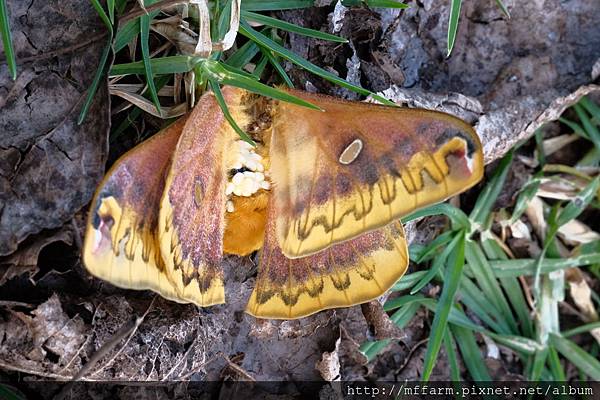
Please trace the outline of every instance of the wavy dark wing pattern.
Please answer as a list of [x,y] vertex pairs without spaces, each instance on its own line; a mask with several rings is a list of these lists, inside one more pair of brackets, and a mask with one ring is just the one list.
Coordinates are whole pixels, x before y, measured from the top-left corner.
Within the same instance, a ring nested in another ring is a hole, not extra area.
[[336,244],[316,254],[305,257],[292,259],[285,256],[279,246],[276,236],[276,217],[279,212],[272,199],[270,206],[264,245],[260,253],[258,275],[255,286],[247,307],[247,312],[259,318],[291,319],[306,316],[324,309],[349,306],[369,301],[385,293],[406,271],[408,264],[408,252],[402,224],[397,220],[386,226],[344,242]]
[[120,287],[134,289],[150,289],[171,300],[182,301],[165,273],[165,266],[161,256],[158,238],[158,211],[171,156],[179,139],[186,119],[182,118],[133,149],[117,161],[100,184],[93,200],[87,223],[83,251],[83,261],[89,272]]
[[464,121],[444,113],[417,109],[407,109],[344,101],[329,97],[292,92],[320,107],[326,112],[312,110],[287,103],[279,103],[274,124],[270,151],[275,202],[280,213],[276,216],[276,236],[283,253],[290,258],[307,256],[387,224],[417,209],[444,200],[469,188],[479,181],[483,173],[483,158],[481,144],[476,132]]

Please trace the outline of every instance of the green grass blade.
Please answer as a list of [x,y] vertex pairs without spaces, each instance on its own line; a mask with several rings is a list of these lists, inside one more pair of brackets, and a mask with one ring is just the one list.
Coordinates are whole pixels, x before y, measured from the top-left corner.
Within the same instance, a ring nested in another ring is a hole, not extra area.
[[24,400],[27,398],[23,396],[12,387],[6,384],[0,383],[0,398],[4,400]]
[[600,125],[600,106],[599,106],[588,98],[589,97],[585,96],[580,100],[579,104],[583,106],[593,118],[595,121],[596,125]]
[[569,202],[560,212],[556,221],[558,227],[562,226],[579,216],[596,196],[600,187],[600,176],[598,176],[585,187],[576,197],[576,198]]
[[99,1],[100,0],[90,0],[90,1],[92,5],[103,22],[109,31],[112,38],[113,30],[113,25],[109,17],[106,13]]
[[418,271],[413,273],[405,275],[396,282],[391,289],[393,291],[402,291],[410,288],[424,276],[428,271]]
[[526,183],[524,187],[519,192],[511,218],[511,223],[513,223],[522,216],[527,207],[529,203],[537,193],[541,182],[539,178],[534,178],[534,179]]
[[452,333],[450,329],[446,329],[444,336],[444,347],[447,355],[448,363],[450,367],[450,375],[451,381],[457,382],[461,381],[460,371],[460,367],[458,362],[458,358],[456,350],[456,345]]
[[[393,314],[390,318],[400,329],[404,328],[412,319],[421,306],[420,302],[412,302],[402,307]],[[360,347],[360,351],[365,355],[368,361],[372,361],[378,353],[390,343],[389,339],[373,342],[366,342]]]
[[574,104],[573,108],[580,120],[589,138],[594,144],[596,148],[600,148],[600,132],[599,128],[594,125],[584,108],[579,104]]
[[581,125],[564,117],[560,117],[558,120],[562,123],[568,126],[573,132],[586,139],[590,140],[590,138],[585,130]]
[[155,85],[154,84],[154,78],[150,58],[149,42],[150,20],[149,15],[145,14],[140,17],[140,37],[141,49],[147,85],[153,102],[156,107],[158,113],[161,114],[160,103]]
[[259,80],[266,67],[266,66],[269,62],[268,58],[263,55],[257,64],[256,67],[252,73],[252,74],[255,78]]
[[418,302],[414,302],[406,305],[395,312],[390,318],[400,329],[404,328],[412,319],[418,310],[422,305]]
[[478,285],[493,305],[496,310],[500,313],[499,320],[506,321],[510,327],[511,333],[518,334],[518,326],[510,307],[494,275],[487,259],[479,244],[471,240],[467,240],[465,253],[468,266],[473,273]]
[[121,14],[124,12],[128,0],[116,0],[115,3],[115,7],[118,13]]
[[288,87],[292,88],[294,87],[293,83],[288,75],[284,69],[279,62],[271,52],[271,51],[265,48],[261,48],[262,53],[268,60],[275,70],[280,76]]
[[528,381],[535,382],[539,382],[548,356],[548,349],[544,348],[539,350],[535,352],[528,376]]
[[13,80],[16,80],[17,74],[17,70],[16,57],[13,46],[12,42],[12,38],[10,26],[10,18],[8,13],[8,9],[6,4],[6,0],[0,0],[0,27],[4,52],[5,54],[9,72]]
[[245,20],[257,22],[271,27],[291,32],[305,36],[323,40],[341,43],[348,43],[347,39],[338,36],[312,29],[302,27],[279,19],[248,11],[242,11],[241,15]]
[[385,339],[377,341],[369,342],[365,342],[359,347],[359,351],[366,357],[368,363],[375,359],[379,352],[380,352],[392,341],[389,339]]
[[513,157],[513,150],[511,150],[503,157],[494,172],[494,174],[480,194],[470,215],[470,218],[480,226],[484,225],[490,213],[492,208],[504,185]]
[[85,118],[87,114],[96,93],[99,84],[101,79],[105,73],[106,65],[112,46],[112,38],[109,38],[108,42],[105,46],[101,55],[99,62],[99,66],[96,72],[93,80],[89,88],[81,111],[78,118],[78,125],[81,125]]
[[422,263],[431,259],[435,257],[440,249],[446,246],[455,236],[454,231],[449,230],[439,235],[433,240],[425,246],[423,246],[415,255],[411,254],[411,260],[418,264]]
[[585,333],[589,332],[594,329],[600,329],[600,321],[596,322],[590,323],[565,331],[562,332],[562,336],[566,338],[567,337],[573,336],[578,334]]
[[468,229],[470,226],[470,221],[466,214],[461,210],[447,203],[439,203],[414,212],[405,217],[402,218],[402,222],[406,223],[413,220],[424,217],[442,214],[448,217],[452,223],[453,230],[464,229]]
[[600,381],[600,361],[599,361],[573,342],[556,334],[550,334],[550,342],[562,356],[568,360],[577,367],[584,371],[586,375],[596,381]]
[[[123,49],[129,43],[133,41],[140,32],[140,17],[128,21],[121,27],[117,31],[115,36],[114,47],[115,54],[116,53]],[[155,10],[148,13],[150,20],[154,19],[160,12],[159,10]]]
[[461,239],[461,232],[457,233],[452,240],[437,257],[435,257],[431,267],[427,272],[411,291],[410,293],[414,294],[418,292],[426,285],[437,275],[441,268],[445,263],[450,254]]
[[261,95],[288,102],[312,109],[321,110],[311,103],[301,99],[286,92],[273,88],[245,75],[239,74],[221,63],[210,60],[206,60],[202,65],[202,69],[211,79],[220,83],[242,88]]
[[[530,276],[534,275],[536,270],[537,259],[520,259],[516,260],[507,260],[491,261],[490,265],[497,277],[507,277]],[[541,264],[540,274],[545,274],[574,267],[580,267],[600,263],[600,253],[594,252],[595,253],[584,254],[567,258],[557,259],[544,259]]]
[[548,358],[548,362],[554,381],[566,381],[566,375],[559,358],[558,353],[554,347],[550,346],[548,350],[549,350]]
[[[205,68],[212,68],[214,67],[216,71],[220,68],[227,72],[229,72],[235,76],[242,75],[249,78],[253,81],[258,81],[255,75],[240,68],[234,67],[222,62],[212,60],[208,60],[205,62],[209,65]],[[215,63],[218,66],[214,66]]]
[[451,328],[459,348],[463,360],[471,377],[475,381],[490,381],[492,380],[489,374],[479,347],[471,330],[454,324]]
[[394,105],[394,103],[374,94],[367,90],[359,86],[354,85],[322,68],[313,64],[285,48],[266,36],[255,30],[242,20],[240,26],[239,33],[262,46],[269,49],[281,57],[301,67],[314,74],[340,86],[364,95],[370,95],[382,103],[390,105]]
[[458,28],[461,8],[462,0],[451,0],[451,7],[449,17],[448,29],[447,40],[447,57],[449,57],[454,47]]
[[502,0],[496,0],[496,3],[506,17],[510,19],[511,17],[509,12]]
[[[185,73],[194,69],[197,65],[206,59],[196,56],[170,56],[160,58],[150,59],[150,63],[153,74],[157,75],[177,73]],[[113,65],[110,71],[110,76],[117,76],[133,74],[145,74],[145,65],[143,61]]]
[[111,25],[114,24],[114,20],[115,4],[115,0],[107,0],[106,2],[107,4],[109,19],[111,23]]
[[465,251],[465,238],[466,234],[463,230],[459,235],[460,239],[450,255],[448,264],[445,275],[444,284],[440,298],[436,307],[435,314],[429,337],[429,341],[423,367],[422,380],[428,381],[433,370],[443,340],[444,332],[447,328],[448,319],[461,278],[464,265]]
[[540,168],[544,168],[544,167],[546,163],[546,155],[543,144],[544,136],[544,134],[541,128],[537,128],[534,134],[535,143],[536,143],[537,158],[539,165]]
[[476,316],[491,329],[495,332],[502,334],[511,334],[512,331],[506,321],[502,318],[500,313],[495,306],[490,300],[487,295],[478,288],[472,280],[464,276],[461,282],[460,290],[461,296],[460,301]]
[[252,11],[274,11],[294,9],[308,8],[314,6],[314,0],[243,0],[241,6],[243,10]]
[[248,41],[243,45],[228,58],[225,62],[226,64],[236,68],[242,68],[251,62],[251,61],[260,51],[259,46],[255,43],[251,41]]
[[534,340],[521,336],[509,335],[497,334],[488,331],[484,333],[492,338],[499,343],[508,347],[516,351],[524,354],[531,355],[542,347]]
[[[449,312],[448,320],[451,324],[458,325],[473,331],[480,332],[487,332],[484,328],[476,324],[469,319],[464,312],[454,305]],[[433,312],[435,312],[438,303],[431,299],[427,299],[421,302],[425,306]]]
[[399,308],[406,306],[404,305],[415,303],[420,304],[424,304],[430,301],[436,302],[435,300],[427,298],[422,295],[418,294],[419,295],[408,295],[399,297],[389,300],[385,303],[383,307],[385,311],[390,311]]
[[254,146],[256,145],[255,143],[246,132],[241,129],[229,111],[228,107],[224,98],[218,82],[209,79],[209,84],[222,111],[225,117],[235,131],[237,132],[241,139]]
[[[523,291],[517,279],[513,277],[509,277],[507,278],[499,278],[502,286],[518,318],[521,328],[521,332],[528,337],[533,337],[534,332],[530,314],[530,310],[524,296]],[[498,243],[492,239],[482,239],[481,245],[487,258],[490,260],[508,260],[508,258]]]

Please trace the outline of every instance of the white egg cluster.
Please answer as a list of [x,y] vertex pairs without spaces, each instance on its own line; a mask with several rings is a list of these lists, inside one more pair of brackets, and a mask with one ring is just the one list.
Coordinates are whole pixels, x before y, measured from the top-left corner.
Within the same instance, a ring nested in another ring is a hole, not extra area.
[[254,152],[254,147],[245,141],[240,140],[236,141],[234,150],[236,155],[234,163],[231,168],[235,170],[247,169],[245,171],[236,173],[226,185],[226,195],[228,199],[226,205],[227,212],[234,212],[234,204],[230,199],[231,195],[249,197],[262,189],[266,190],[270,190],[270,183],[266,178],[264,172],[264,167],[262,163],[262,157],[258,154]]
[[245,141],[241,140],[237,140],[235,143],[237,157],[232,166],[232,169],[238,169],[247,168],[248,170],[261,172],[264,171],[264,167],[262,164],[262,157],[258,154],[254,152],[254,147],[250,144]]

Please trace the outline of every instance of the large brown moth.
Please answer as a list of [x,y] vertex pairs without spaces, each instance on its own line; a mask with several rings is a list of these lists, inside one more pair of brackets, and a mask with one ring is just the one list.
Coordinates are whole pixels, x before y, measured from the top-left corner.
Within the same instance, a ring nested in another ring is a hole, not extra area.
[[321,111],[260,97],[240,89],[226,88],[222,91],[232,116],[257,142],[256,148],[241,140],[224,116],[212,92],[204,95],[191,113],[125,154],[107,173],[92,202],[83,251],[84,264],[92,274],[123,288],[150,289],[166,298],[205,307],[226,301],[221,263],[223,254],[247,255],[259,250],[258,277],[246,311],[256,317],[289,319],[302,317],[327,308],[343,307],[366,302],[383,294],[405,273],[408,263],[407,245],[399,218],[413,211],[462,192],[481,180],[483,169],[482,145],[472,127],[456,117],[435,111],[390,107],[342,100],[296,91],[290,93],[320,107]]

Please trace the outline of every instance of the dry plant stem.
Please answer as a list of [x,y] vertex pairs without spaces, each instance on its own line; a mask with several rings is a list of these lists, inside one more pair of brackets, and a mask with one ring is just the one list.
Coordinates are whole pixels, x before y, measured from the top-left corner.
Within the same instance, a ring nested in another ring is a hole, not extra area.
[[528,304],[532,311],[535,309],[535,304],[531,291],[530,287],[527,282],[525,277],[523,276],[519,276],[518,278],[522,288],[525,294],[526,299]]
[[249,374],[249,373],[239,366],[231,361],[226,355],[222,354],[222,356],[225,360],[227,363],[229,368],[233,370],[242,377],[244,381],[256,382],[256,379]]
[[399,375],[402,371],[409,363],[414,353],[419,347],[428,342],[429,338],[425,338],[418,342],[410,349],[409,353],[406,357],[403,364],[395,371],[395,376]]
[[[194,347],[192,344],[184,354],[177,362],[161,380],[162,381],[167,381],[171,375],[181,364],[184,360],[187,360],[187,358],[190,352],[193,348]],[[203,352],[203,357],[205,357],[205,352]],[[206,365],[206,361],[205,363],[202,365]]]
[[144,15],[153,11],[179,4],[185,4],[189,3],[189,0],[161,0],[151,5],[147,6],[143,9],[139,7],[123,15],[120,19],[120,23],[123,24],[131,20]]
[[195,55],[202,57],[207,57],[211,54],[212,50],[212,42],[210,32],[210,14],[206,0],[190,0],[191,3],[196,5],[198,9],[199,17],[199,25],[198,40],[194,52]]
[[6,308],[15,307],[23,307],[32,309],[36,307],[35,305],[28,303],[16,301],[0,300],[0,307],[8,307]]
[[[173,380],[182,381],[187,380],[193,375],[199,372],[203,368],[204,368],[211,363],[215,361],[219,358],[217,354],[198,367],[187,372],[183,375],[179,375],[179,376],[173,379]],[[167,379],[163,379],[164,382]]]
[[[54,373],[43,372],[38,370],[33,370],[17,366],[13,364],[8,364],[0,360],[0,368],[4,370],[9,371],[21,372],[30,375],[51,379],[62,381],[66,381],[72,378],[69,376],[61,375]],[[83,378],[84,381],[89,379]]]
[[95,364],[114,347],[127,335],[127,339],[123,345],[104,366],[89,375],[92,376],[96,374],[114,362],[117,356],[118,357],[129,342],[151,309],[157,297],[158,296],[154,296],[149,306],[143,315],[128,323],[124,326],[115,334],[111,340],[110,340],[92,356],[90,360],[82,369],[73,380],[77,380],[77,378],[86,374],[91,368]]
[[90,336],[88,335],[85,340],[82,344],[78,349],[77,351],[69,361],[59,372],[61,374],[68,369],[73,362],[82,351],[84,348],[88,343]]

